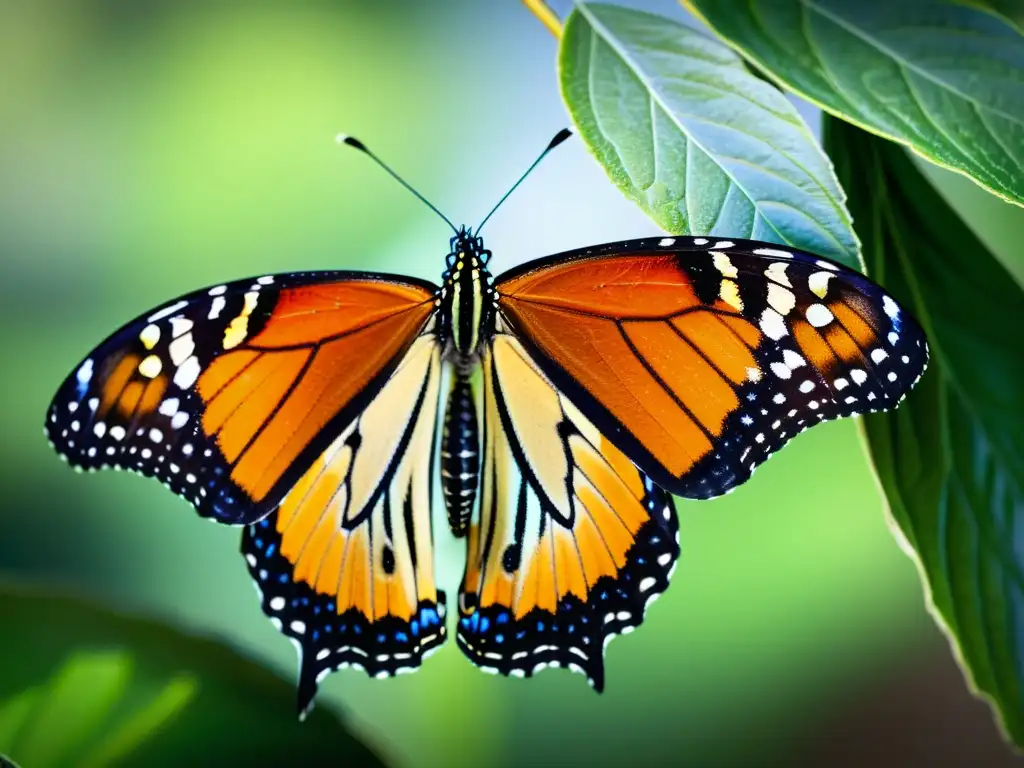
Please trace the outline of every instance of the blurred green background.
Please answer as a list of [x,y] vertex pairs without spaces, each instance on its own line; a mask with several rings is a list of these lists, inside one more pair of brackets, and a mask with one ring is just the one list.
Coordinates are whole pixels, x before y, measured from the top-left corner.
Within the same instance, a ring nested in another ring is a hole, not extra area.
[[[56,586],[223,641],[292,680],[295,651],[262,616],[238,549],[239,531],[211,526],[153,482],[112,472],[81,478],[49,451],[40,429],[50,395],[79,358],[119,324],[161,301],[197,287],[260,273],[340,267],[398,271],[437,281],[448,241],[445,225],[356,152],[335,145],[336,132],[353,133],[371,146],[453,219],[474,225],[568,118],[555,84],[555,41],[519,2],[224,2],[190,6],[165,0],[4,0],[0,9],[0,579]],[[854,422],[844,420],[805,433],[727,499],[679,505],[683,556],[671,587],[639,631],[608,648],[606,693],[599,697],[579,677],[552,671],[527,681],[488,677],[469,665],[451,642],[416,674],[382,682],[348,671],[326,680],[319,703],[344,707],[359,734],[394,765],[790,765],[925,764],[935,755],[974,765],[999,765],[1009,759],[984,706],[970,698],[941,635],[928,617],[914,566],[894,542]],[[598,242],[657,234],[651,222],[619,195],[578,141],[570,141],[547,160],[486,228],[497,272],[529,258]],[[988,244],[1006,259],[1024,234],[1024,213],[987,195],[962,178],[928,172]],[[454,594],[464,554],[441,524],[437,557],[443,585]],[[683,19],[679,6],[653,0],[628,4]]]

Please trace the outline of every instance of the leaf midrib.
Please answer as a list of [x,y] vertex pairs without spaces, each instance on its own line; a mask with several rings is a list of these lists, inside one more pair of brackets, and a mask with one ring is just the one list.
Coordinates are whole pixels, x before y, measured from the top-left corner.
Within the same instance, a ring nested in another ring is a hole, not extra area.
[[[613,49],[645,87],[651,99],[687,139],[688,144],[693,143],[710,158],[716,158],[715,153],[711,152],[699,141],[694,138],[677,119],[675,115],[632,57],[618,45],[614,35],[596,18],[585,3],[577,3],[576,8],[586,19],[594,33]],[[783,242],[790,242],[771,220],[762,213],[760,204],[729,170],[716,162],[715,164],[726,176],[735,187],[743,192],[754,208]],[[776,150],[802,170],[808,178],[812,179],[836,211],[841,214],[841,209],[827,189],[821,185],[817,178],[786,152]],[[829,229],[822,227],[823,231],[831,238],[842,253],[848,253],[848,248]]]

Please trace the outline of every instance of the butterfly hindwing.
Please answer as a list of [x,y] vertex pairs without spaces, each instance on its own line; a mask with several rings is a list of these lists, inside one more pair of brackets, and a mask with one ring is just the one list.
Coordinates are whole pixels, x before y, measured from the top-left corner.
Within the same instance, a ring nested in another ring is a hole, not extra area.
[[706,499],[727,492],[747,479],[755,468],[797,433],[821,421],[894,407],[923,373],[928,349],[920,326],[882,288],[858,273],[808,253],[752,241],[672,237],[613,244],[530,263],[499,277],[496,285],[500,315],[521,339],[548,377],[659,485],[681,496]]
[[618,450],[543,375],[514,336],[498,332],[483,357],[483,451],[480,504],[468,531],[466,572],[462,583],[457,641],[465,653],[480,667],[506,675],[529,676],[546,666],[562,666],[585,674],[598,691],[604,686],[603,653],[608,640],[641,624],[647,604],[664,590],[678,554],[677,523],[671,497],[655,485]]
[[439,397],[440,349],[436,336],[428,332],[418,338],[388,381],[360,415],[318,457],[272,515],[246,529],[241,548],[260,594],[264,612],[300,649],[299,712],[310,707],[320,678],[337,668],[358,667],[379,678],[418,668],[426,654],[444,641],[445,594],[436,589],[433,565],[434,551],[430,517],[433,475],[436,470],[433,448]]
[[434,310],[434,288],[426,283],[362,273],[322,272],[260,277],[197,291],[153,311],[122,327],[81,362],[56,393],[47,417],[46,432],[54,446],[74,467],[90,470],[111,466],[155,477],[192,503],[200,514],[231,524],[251,523],[267,514],[333,438],[373,396]]

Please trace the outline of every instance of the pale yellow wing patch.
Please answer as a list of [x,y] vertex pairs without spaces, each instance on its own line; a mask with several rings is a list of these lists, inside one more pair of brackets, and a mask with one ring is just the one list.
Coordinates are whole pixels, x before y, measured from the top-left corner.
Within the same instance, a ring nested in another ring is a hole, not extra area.
[[475,663],[508,675],[528,675],[547,665],[562,665],[585,673],[596,688],[603,686],[603,649],[606,639],[640,624],[647,603],[665,588],[678,552],[675,515],[668,495],[649,481],[541,372],[519,340],[500,331],[483,356],[483,453],[480,504],[471,521],[467,539],[467,563],[460,595],[459,645]]
[[432,448],[436,429],[441,371],[441,348],[433,334],[419,336],[380,392],[322,453],[270,517],[247,529],[242,548],[262,595],[264,612],[302,648],[302,686],[313,692],[320,677],[343,666],[357,666],[378,677],[416,669],[426,654],[444,641],[444,596],[435,583],[431,524]]

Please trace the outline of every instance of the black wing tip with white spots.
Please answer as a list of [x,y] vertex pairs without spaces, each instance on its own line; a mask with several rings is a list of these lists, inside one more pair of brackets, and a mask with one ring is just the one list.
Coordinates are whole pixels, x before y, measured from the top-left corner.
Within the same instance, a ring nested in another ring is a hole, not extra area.
[[371,677],[382,678],[415,671],[446,639],[445,614],[446,597],[444,591],[437,591],[437,602],[420,601],[412,620],[406,621],[389,615],[371,622],[359,609],[351,608],[338,615],[333,597],[317,592],[306,583],[293,581],[294,567],[280,552],[280,535],[276,532],[276,512],[244,529],[241,550],[261,601],[262,610],[276,628],[293,642],[299,654],[298,708],[300,718],[304,718],[312,708],[320,682],[333,671],[349,668],[361,669]]
[[[162,305],[124,325],[95,348],[63,381],[48,409],[44,432],[54,450],[75,469],[89,472],[113,467],[156,479],[192,504],[199,514],[224,524],[241,525],[257,521],[273,507],[255,505],[229,480],[230,468],[214,442],[203,433],[201,422],[204,405],[195,388],[198,378],[214,356],[222,352],[226,328],[241,311],[249,294],[276,296],[277,289],[305,281],[325,279],[327,273],[263,276],[202,289]],[[268,319],[275,302],[264,300],[250,318],[250,329],[254,332]],[[128,387],[134,387],[141,393],[127,397]],[[112,378],[121,381],[120,388],[110,384]]]
[[[862,382],[847,382],[843,387],[847,392],[837,391],[833,382],[830,394],[813,396],[830,388],[819,378],[809,375],[803,380],[814,385],[806,394],[805,402],[798,404],[791,400],[792,396],[778,392],[757,398],[727,417],[723,433],[743,436],[724,441],[711,453],[699,459],[683,478],[674,479],[671,485],[672,492],[682,497],[693,499],[710,499],[729,493],[751,478],[757,468],[785,446],[795,437],[814,425],[843,418],[873,414],[893,410],[902,402],[924,374],[928,360],[927,346],[922,339],[921,346],[900,355],[908,369],[913,369],[913,379],[903,392],[878,394],[881,388],[871,389]],[[733,440],[739,453],[731,463],[722,460],[725,452],[734,450]],[[794,405],[801,409],[794,414]],[[882,375],[889,375],[881,367]],[[776,356],[770,353],[763,358]]]
[[[780,326],[770,326],[765,318],[779,316],[766,296],[760,268],[745,275],[741,270],[736,278],[745,316],[758,318],[762,332],[775,343],[763,345],[754,353],[762,378],[740,389],[741,407],[728,416],[721,434],[733,436],[716,444],[713,452],[701,458],[682,478],[665,478],[654,472],[654,478],[676,495],[703,500],[727,493],[748,480],[758,466],[807,428],[821,422],[895,409],[916,385],[927,367],[929,352],[924,331],[914,318],[883,288],[855,270],[809,253],[752,241],[687,238],[704,247],[759,256],[767,264],[766,277],[775,264],[795,264],[812,274],[792,273],[794,281],[815,275],[825,278],[817,287],[823,303],[808,306],[807,320],[817,328],[839,321],[824,308],[824,298],[839,296],[864,308],[869,304],[881,325],[874,328],[877,343],[864,351],[863,363],[829,379],[803,356],[790,335]],[[710,285],[709,295],[716,292],[722,274],[710,263],[715,250],[680,253],[680,264],[700,288],[703,280]],[[792,283],[787,287],[794,292],[809,288]],[[811,317],[812,307],[824,317]],[[671,251],[668,238],[660,242]]]
[[258,520],[265,512],[253,507],[246,497],[218,479],[228,474],[228,468],[194,423],[177,425],[178,418],[190,417],[195,411],[193,393],[180,391],[164,400],[180,410],[163,407],[167,413],[157,413],[144,425],[97,417],[98,396],[78,396],[70,379],[60,389],[48,411],[44,433],[51,448],[76,471],[89,473],[107,469],[122,470],[155,479],[190,503],[200,515],[224,524],[241,525]]
[[[385,276],[368,273],[323,271],[260,276],[197,290],[153,309],[121,327],[89,353],[65,379],[50,404],[45,421],[45,433],[53,449],[73,467],[86,472],[114,467],[157,479],[193,505],[199,514],[224,524],[242,525],[254,522],[273,509],[273,498],[257,505],[229,479],[231,468],[212,439],[203,434],[201,420],[205,406],[196,390],[197,381],[212,359],[224,351],[225,334],[236,318],[246,312],[248,335],[256,334],[271,315],[281,289],[348,279],[380,279]],[[144,387],[135,405],[120,406],[133,398],[121,399],[130,384]],[[122,387],[107,386],[115,372]],[[143,409],[141,405],[150,395],[154,399]]]
[[559,602],[556,615],[536,607],[517,620],[511,611],[500,605],[477,607],[470,613],[462,612],[457,625],[456,642],[467,657],[483,671],[508,677],[531,677],[543,669],[560,667],[585,675],[592,688],[600,694],[605,688],[604,654],[608,645],[616,636],[630,633],[643,623],[648,607],[667,589],[679,555],[678,522],[672,497],[660,488],[647,481],[650,506],[662,512],[641,526],[617,578],[603,576],[590,588],[587,602],[570,593]]

